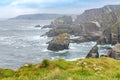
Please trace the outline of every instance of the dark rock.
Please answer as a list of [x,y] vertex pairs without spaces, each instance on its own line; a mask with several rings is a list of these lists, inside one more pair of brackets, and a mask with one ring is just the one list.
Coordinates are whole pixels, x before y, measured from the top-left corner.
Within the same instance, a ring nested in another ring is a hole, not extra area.
[[90,51],[86,57],[87,58],[99,58],[98,48],[96,44]]
[[52,41],[50,41],[47,49],[50,50],[54,51],[58,51],[66,49],[69,49],[70,39],[69,41],[70,37],[67,33],[63,33],[65,34],[61,34],[55,37],[55,39],[54,37]]
[[40,25],[36,25],[35,27],[42,27]]
[[53,26],[51,25],[45,25],[41,28],[53,28]]
[[116,44],[113,48],[112,50],[111,50],[107,53],[108,57],[120,60],[120,44]]

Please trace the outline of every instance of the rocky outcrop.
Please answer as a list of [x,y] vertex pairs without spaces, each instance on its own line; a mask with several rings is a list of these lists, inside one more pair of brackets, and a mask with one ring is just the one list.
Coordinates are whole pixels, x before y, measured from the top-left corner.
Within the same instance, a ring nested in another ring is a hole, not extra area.
[[116,23],[118,19],[118,15],[120,15],[120,14],[117,14],[117,10],[120,9],[120,5],[108,5],[106,6],[105,6],[101,8],[99,8],[87,10],[82,14],[77,17],[76,22],[79,23],[83,23],[92,21],[96,21],[101,25],[102,29],[106,29],[105,28]]
[[[46,35],[49,37],[53,37],[58,35],[61,34],[65,33],[72,34],[71,23],[72,25],[72,17],[70,16],[64,16],[60,17],[53,21],[49,26],[50,27],[54,29],[52,29],[45,34]],[[47,27],[48,27],[48,26],[47,25]]]
[[96,44],[90,51],[86,57],[87,58],[99,58],[98,48]]
[[70,34],[74,34],[73,33],[70,27],[56,27],[58,28],[54,28],[47,32],[46,32],[45,36],[46,35],[49,37],[54,37],[59,35],[60,34],[66,33]]
[[114,28],[112,27],[110,27],[105,30],[104,30],[102,35],[98,41],[98,44],[110,44],[114,45],[118,43],[119,41],[120,43],[120,27],[118,26],[114,26]]
[[113,49],[108,52],[107,55],[107,56],[111,58],[120,60],[120,44],[116,44],[113,48]]
[[69,49],[70,39],[70,38],[69,34],[65,33],[63,34],[61,34],[55,37],[55,39],[54,37],[52,41],[50,41],[47,49],[50,50],[54,51],[58,51],[66,49]]

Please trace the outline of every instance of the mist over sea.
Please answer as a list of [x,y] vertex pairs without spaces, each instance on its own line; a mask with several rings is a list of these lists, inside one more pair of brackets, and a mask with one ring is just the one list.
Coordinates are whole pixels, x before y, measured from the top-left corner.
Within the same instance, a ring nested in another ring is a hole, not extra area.
[[[0,20],[0,68],[14,68],[12,69],[18,68],[24,64],[27,63],[37,63],[43,60],[44,59],[48,59],[55,60],[53,59],[63,58],[67,60],[72,60],[80,58],[84,58],[92,47],[93,46],[97,43],[93,42],[81,43],[80,44],[72,43],[70,44],[70,48],[71,49],[58,52],[54,52],[47,50],[48,43],[47,45],[46,43],[52,39],[47,37],[48,36],[42,36],[41,38],[41,35],[50,30],[48,28],[42,29],[41,27],[37,28],[33,26],[38,25],[44,26],[42,25],[51,24],[49,23],[53,20]],[[99,51],[101,54],[107,51],[104,49],[99,49]]]

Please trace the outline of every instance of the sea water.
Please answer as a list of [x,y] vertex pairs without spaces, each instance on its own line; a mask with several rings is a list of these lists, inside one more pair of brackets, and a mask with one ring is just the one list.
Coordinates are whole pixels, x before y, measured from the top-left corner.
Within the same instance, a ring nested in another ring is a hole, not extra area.
[[[27,63],[36,63],[40,62],[45,59],[49,59],[54,60],[60,58],[62,58],[68,60],[75,60],[79,58],[83,58],[87,55],[90,50],[96,43],[97,42],[89,42],[77,44],[75,43],[71,43],[69,47],[70,48],[69,50],[65,50],[57,52],[55,52],[47,50],[47,48],[48,44],[45,44],[53,38],[49,38],[46,36],[40,36],[42,35],[46,33],[46,32],[50,30],[51,29],[46,28],[42,29],[41,27],[37,28],[33,26],[37,25],[41,25],[41,26],[49,24],[53,20],[0,20],[0,68],[10,68],[14,69],[18,68],[24,64]],[[106,52],[105,48],[98,51],[102,54]],[[72,36],[73,38],[75,37],[73,36]]]

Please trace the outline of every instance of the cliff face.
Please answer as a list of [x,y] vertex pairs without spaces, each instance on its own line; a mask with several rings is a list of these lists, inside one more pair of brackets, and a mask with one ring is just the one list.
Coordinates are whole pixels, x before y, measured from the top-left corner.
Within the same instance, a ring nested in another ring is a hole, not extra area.
[[115,23],[115,21],[116,23],[118,19],[120,14],[118,11],[119,9],[120,11],[120,5],[109,5],[105,6],[101,8],[99,8],[87,10],[82,14],[77,16],[77,19],[74,21],[77,23],[83,23],[92,21],[96,21],[100,24],[103,29],[104,29],[109,26]]

